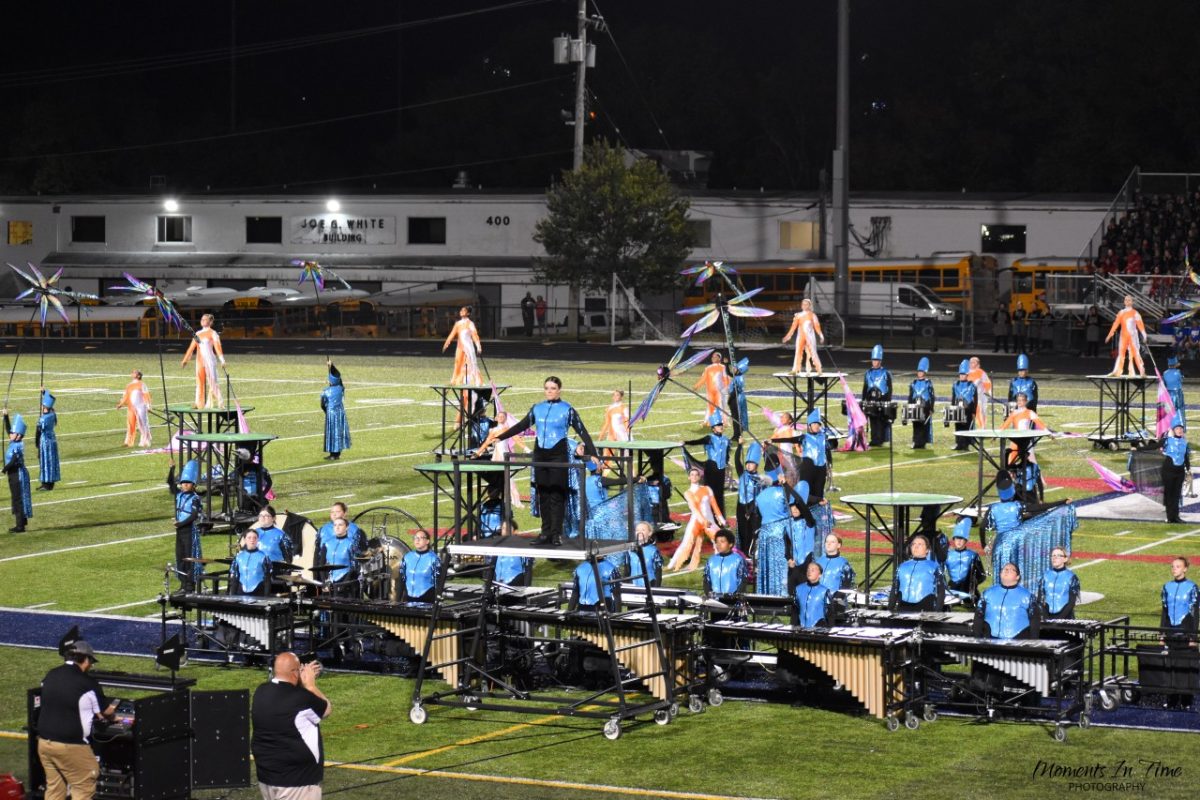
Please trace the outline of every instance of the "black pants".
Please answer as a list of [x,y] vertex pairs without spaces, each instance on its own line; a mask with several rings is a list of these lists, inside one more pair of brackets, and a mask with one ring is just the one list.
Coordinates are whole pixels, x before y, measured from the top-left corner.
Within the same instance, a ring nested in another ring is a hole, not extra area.
[[182,591],[190,593],[196,590],[195,579],[196,567],[194,563],[183,560],[193,557],[192,548],[192,531],[191,524],[183,527],[176,527],[175,546],[175,564],[180,578]]
[[870,428],[870,439],[869,444],[874,447],[881,446],[890,440],[891,430],[890,432],[891,425],[890,420],[885,416],[869,416]]
[[[969,439],[963,437],[955,436],[955,450],[964,451],[970,449]],[[968,421],[969,422],[955,423],[955,431],[957,432],[970,430],[972,422]],[[969,412],[969,417],[973,417],[973,413]]]
[[810,492],[808,501],[810,505],[818,503],[824,496],[828,467],[824,465],[818,466],[809,458],[803,458],[800,463],[797,476],[808,483]]
[[994,337],[994,342],[993,353],[1000,352],[1009,353],[1009,338],[1008,334],[996,334]]
[[[541,529],[540,538],[543,542],[561,538],[564,532],[566,497],[566,489],[555,486],[542,486],[537,486]],[[574,535],[576,531],[569,531],[567,535]]]
[[1165,463],[1161,473],[1164,495],[1164,503],[1166,514],[1166,521],[1171,522],[1180,522],[1179,516],[1182,491],[1186,473],[1185,467],[1176,466],[1164,456]]
[[522,312],[524,333],[525,336],[530,337],[533,335],[534,316],[533,312]]
[[25,514],[23,494],[19,474],[15,469],[8,473],[8,481],[12,502],[12,512],[14,516],[14,527],[21,529],[27,527],[27,518]]
[[925,423],[913,423],[913,445],[918,448],[923,448],[932,441],[932,421],[928,419]]
[[745,504],[739,501],[737,505],[736,513],[738,546],[743,554],[749,554],[751,545],[761,524],[761,516],[755,503]]
[[713,461],[705,461],[703,475],[703,482],[713,493],[722,517],[725,517],[725,501],[724,496],[726,473],[726,469],[716,467]]
[[1099,341],[1090,341],[1086,342],[1085,357],[1098,357]]

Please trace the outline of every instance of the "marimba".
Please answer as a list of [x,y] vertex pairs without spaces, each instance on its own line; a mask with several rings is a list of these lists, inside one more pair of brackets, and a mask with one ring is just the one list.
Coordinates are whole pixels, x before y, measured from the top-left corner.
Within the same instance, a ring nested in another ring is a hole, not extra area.
[[922,662],[941,656],[949,656],[961,663],[983,664],[1010,677],[1019,683],[1043,696],[1050,696],[1056,688],[1062,684],[1066,667],[1078,664],[1077,645],[1059,640],[1016,640],[984,638],[953,634],[933,634],[920,637]]
[[710,647],[724,646],[723,653],[730,654],[744,650],[746,643],[762,643],[791,654],[814,666],[833,680],[843,685],[870,714],[879,719],[896,719],[908,706],[908,687],[904,677],[905,667],[912,657],[915,645],[911,630],[854,627],[804,628],[787,624],[724,620],[705,624],[705,637]]
[[[169,597],[169,604],[183,613],[183,623],[194,630],[207,642],[214,643],[227,652],[265,652],[274,654],[291,649],[295,619],[293,606],[290,598],[184,593],[176,593]],[[244,643],[232,643],[216,637],[216,623],[223,623],[241,632],[249,641]],[[188,612],[195,614],[193,623],[188,621]]]

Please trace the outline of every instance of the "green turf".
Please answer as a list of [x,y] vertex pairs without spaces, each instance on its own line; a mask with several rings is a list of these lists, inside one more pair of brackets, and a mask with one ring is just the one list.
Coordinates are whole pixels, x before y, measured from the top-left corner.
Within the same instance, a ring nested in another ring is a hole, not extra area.
[[[887,734],[877,721],[826,711],[749,703],[728,703],[694,718],[686,713],[668,727],[637,725],[615,744],[601,739],[595,722],[556,720],[414,760],[410,765],[511,776],[733,795],[879,797],[1045,796],[1066,785],[1030,776],[1039,758],[1072,764],[1160,758],[1189,764],[1182,779],[1155,781],[1147,791],[1159,797],[1200,787],[1194,772],[1200,737],[1107,730],[1073,731],[1066,745],[1054,745],[1045,728],[1033,725],[978,726],[945,718],[914,733]],[[163,482],[170,460],[166,454],[143,455],[121,448],[125,413],[114,409],[131,368],[143,368],[158,407],[164,403],[155,356],[47,357],[46,384],[57,396],[63,480],[51,493],[35,493],[35,515],[25,535],[0,534],[0,605],[147,616],[156,613],[164,565],[173,559],[171,500]],[[319,392],[325,384],[324,357],[249,356],[232,353],[228,361],[239,399],[256,409],[248,416],[253,432],[277,435],[265,450],[279,497],[275,505],[321,519],[333,499],[345,499],[352,514],[376,504],[399,505],[431,526],[431,483],[413,470],[440,444],[438,395],[426,386],[446,379],[448,359],[339,357],[355,445],[337,462],[323,462]],[[330,759],[378,764],[427,748],[443,746],[531,721],[531,717],[435,710],[419,729],[406,721],[411,683],[393,678],[330,674],[325,680],[337,710],[325,728]],[[977,457],[950,452],[948,431],[935,422],[935,447],[921,452],[906,449],[910,429],[898,425],[893,486],[889,484],[887,449],[836,456],[836,482],[845,494],[887,491],[974,495]],[[548,346],[519,361],[488,359],[494,377],[514,384],[503,396],[506,406],[520,416],[541,396],[541,378],[552,373],[564,377],[564,397],[576,406],[591,429],[598,431],[611,391],[634,381],[634,405],[653,380],[654,364],[556,363]],[[1079,570],[1084,589],[1105,595],[1079,613],[1102,618],[1129,613],[1137,623],[1157,623],[1159,589],[1168,576],[1167,564],[1107,559]],[[1196,554],[1195,533],[1188,525],[1081,521],[1073,546],[1076,553]],[[358,797],[393,796],[420,781],[422,797],[582,797],[537,787],[494,786],[331,769],[330,785]],[[20,729],[25,691],[54,661],[48,654],[4,647],[0,652],[0,730]],[[702,434],[704,402],[670,385],[638,432],[647,439],[680,440]],[[1091,455],[1120,473],[1125,455],[1096,453],[1085,439],[1058,439],[1038,445],[1039,462],[1049,477],[1095,478],[1084,459]],[[1096,420],[1095,408],[1043,406],[1042,416],[1053,429],[1087,434]],[[25,358],[15,376],[10,407],[36,417],[37,359]],[[1097,392],[1085,380],[1038,374],[1044,399],[1093,400]],[[263,677],[255,671],[189,667],[204,688],[251,686]],[[172,405],[189,399],[193,380],[171,362],[168,386]],[[766,355],[748,380],[750,390],[782,388]],[[539,563],[534,579],[543,583],[564,577],[562,569]],[[226,555],[225,537],[206,537],[206,555]],[[861,574],[861,541],[850,537],[846,547]],[[0,767],[16,766],[10,744],[0,741]],[[668,585],[699,587],[695,573],[666,579]],[[778,410],[791,405],[785,397],[751,398]],[[112,658],[106,665],[145,670],[146,664]],[[938,373],[934,383],[944,396],[952,379]],[[525,509],[516,514],[521,527],[537,525]],[[837,527],[858,532],[862,523],[853,517]],[[1048,500],[1080,495],[1069,489],[1050,492]],[[768,428],[758,409],[753,409],[755,431]],[[156,445],[166,441],[162,426],[155,428]],[[678,485],[683,471],[668,462]]]

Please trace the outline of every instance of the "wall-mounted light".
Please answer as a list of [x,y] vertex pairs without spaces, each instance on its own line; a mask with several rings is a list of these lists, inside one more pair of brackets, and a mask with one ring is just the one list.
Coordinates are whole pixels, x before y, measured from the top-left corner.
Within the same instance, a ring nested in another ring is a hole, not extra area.
[[169,198],[164,201],[163,206],[166,212],[173,213],[179,210],[179,202],[172,198]]
[[336,199],[329,199],[326,203],[326,207],[327,211],[334,213],[338,212],[341,208],[340,202]]

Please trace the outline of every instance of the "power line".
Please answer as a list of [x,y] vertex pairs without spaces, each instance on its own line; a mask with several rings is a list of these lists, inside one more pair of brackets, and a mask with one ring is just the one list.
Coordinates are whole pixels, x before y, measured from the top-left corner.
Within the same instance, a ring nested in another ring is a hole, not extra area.
[[151,56],[74,66],[14,71],[0,74],[0,87],[25,87],[93,78],[110,77],[217,62],[225,63],[231,55],[238,58],[265,55],[384,34],[489,13],[548,3],[555,0],[516,0],[486,8],[327,34],[312,35],[229,48],[214,48],[167,56]]
[[22,161],[51,158],[62,158],[149,149],[224,140],[312,127],[394,113],[400,111],[411,110],[466,100],[564,80],[563,75],[445,98],[420,102],[371,111],[266,128],[158,142],[90,149],[86,150],[16,156],[0,157],[0,162]]
[[515,161],[528,160],[572,153],[574,148],[561,148],[561,149],[511,156],[417,168],[369,173],[354,175],[297,181],[279,182],[249,186],[231,187],[217,187],[210,190],[215,193],[222,193],[277,188],[346,182],[382,177],[388,177],[485,165]]
[[591,0],[592,4],[605,23],[603,27],[627,74],[634,87],[636,94],[647,112],[657,132],[668,150],[673,149],[660,123],[645,96],[632,70],[614,36],[611,28],[595,0]]

